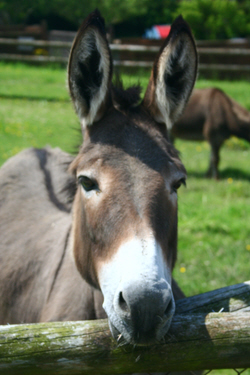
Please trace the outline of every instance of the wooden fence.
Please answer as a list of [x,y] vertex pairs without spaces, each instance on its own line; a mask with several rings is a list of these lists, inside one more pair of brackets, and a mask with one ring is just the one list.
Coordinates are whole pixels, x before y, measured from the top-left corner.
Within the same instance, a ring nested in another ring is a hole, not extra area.
[[[236,78],[240,76],[250,76],[250,44],[246,42],[240,44],[234,43],[217,43],[210,44],[202,42],[197,42],[199,58],[199,72],[203,75],[208,76],[212,74],[216,74],[220,76],[226,75]],[[68,56],[72,42],[18,39],[0,38],[0,59],[10,61],[21,61],[37,63],[43,63],[54,62],[63,64],[67,64]],[[136,68],[140,67],[147,68],[151,67],[156,54],[159,49],[158,45],[149,45],[144,42],[140,44],[133,44],[115,43],[111,44],[111,48],[114,60],[114,65],[122,67],[129,67]],[[25,47],[23,51],[14,53],[4,52],[6,46]]]
[[243,283],[177,301],[176,312],[169,332],[162,343],[148,347],[121,345],[112,339],[106,320],[71,322],[62,322],[0,326],[0,375],[40,375],[45,374],[56,375],[72,375],[141,373],[206,370],[225,368],[250,368],[250,282]]

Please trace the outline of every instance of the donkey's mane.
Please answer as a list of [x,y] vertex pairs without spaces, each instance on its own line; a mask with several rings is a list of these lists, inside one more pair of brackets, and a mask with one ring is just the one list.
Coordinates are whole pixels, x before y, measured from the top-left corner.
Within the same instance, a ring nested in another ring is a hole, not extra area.
[[[125,111],[137,106],[141,100],[141,96],[142,88],[140,84],[130,86],[126,89],[124,88],[124,84],[120,76],[116,76],[112,86],[112,96],[114,105],[120,110]],[[167,142],[168,146],[168,152],[171,157],[176,158],[180,158],[180,153],[169,140],[165,142]],[[165,128],[165,124],[163,127]]]
[[138,105],[141,98],[140,96],[141,94],[142,89],[140,85],[141,84],[133,85],[125,90],[123,82],[120,77],[116,76],[114,83],[113,81],[112,90],[112,96],[114,105],[118,107],[121,110],[127,110],[132,107],[134,107]]

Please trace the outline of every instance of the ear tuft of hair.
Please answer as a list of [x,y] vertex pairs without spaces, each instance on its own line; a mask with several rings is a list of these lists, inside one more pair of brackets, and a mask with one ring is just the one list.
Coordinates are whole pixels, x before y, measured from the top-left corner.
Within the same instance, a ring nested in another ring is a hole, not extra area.
[[114,106],[119,108],[121,110],[125,110],[125,111],[132,107],[136,107],[139,103],[141,99],[141,93],[142,89],[140,85],[133,85],[126,89],[124,89],[123,83],[119,76],[116,76],[114,82],[112,86],[112,95]]

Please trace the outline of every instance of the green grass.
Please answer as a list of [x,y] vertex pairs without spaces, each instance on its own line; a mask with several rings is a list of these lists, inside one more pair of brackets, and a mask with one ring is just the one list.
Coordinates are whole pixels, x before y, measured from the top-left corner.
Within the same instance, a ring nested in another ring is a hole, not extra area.
[[184,142],[178,141],[175,146],[181,151],[182,159],[188,172],[187,188],[181,188],[179,192],[179,253],[174,275],[185,292],[189,295],[200,293],[220,287],[244,281],[249,279],[249,271],[250,253],[248,249],[250,244],[250,170],[249,166],[250,156],[250,149],[232,149],[228,147],[224,147],[221,154],[221,181],[215,181],[203,178],[207,166],[209,153],[207,143]]
[[0,62],[0,97],[23,98],[34,100],[35,99],[58,100],[68,100],[69,96],[66,86],[66,69],[61,69],[57,67],[38,67],[30,65],[26,65],[21,63],[11,64],[12,63],[7,64],[3,62]]
[[[186,142],[177,140],[176,147],[180,150],[182,159],[188,171],[187,188],[181,188],[179,192],[179,253],[174,275],[181,287],[188,296],[228,285],[238,283],[249,279],[250,247],[250,144],[233,138],[222,148],[220,169],[221,179],[217,181],[205,179],[204,175],[208,165],[209,153],[208,144],[204,143]],[[66,69],[47,67],[34,67],[22,64],[8,64],[0,63],[0,164],[22,149],[31,146],[42,147],[48,144],[52,146],[58,146],[69,152],[74,152],[80,138],[78,121],[68,97],[65,83],[66,79]],[[195,86],[200,87],[216,86],[221,88],[250,111],[250,82],[209,81],[199,80]],[[125,85],[138,84],[138,78],[137,74],[124,75]],[[145,91],[149,75],[141,71],[139,77]],[[212,372],[213,375],[220,374],[234,374],[234,372],[226,370],[221,372]]]
[[2,98],[0,102],[0,163],[1,163],[18,152],[27,147],[42,147],[48,144],[55,147],[58,146],[68,152],[74,153],[80,139],[80,129],[77,118],[74,112],[71,102],[51,102],[44,100],[34,100],[8,99]]
[[[203,178],[207,167],[209,156],[209,147],[207,143],[184,142],[177,139],[176,146],[180,151],[182,159],[188,171],[188,183],[186,189],[182,188],[179,193],[179,255],[174,275],[187,295],[203,292],[219,287],[236,283],[248,279],[248,264],[250,260],[250,251],[245,250],[250,243],[250,145],[246,142],[240,141],[235,138],[228,141],[222,150],[220,167],[221,177],[219,182]],[[0,164],[10,157],[26,147],[42,147],[49,143],[53,147],[58,146],[70,153],[75,152],[80,140],[80,128],[66,89],[66,69],[47,67],[38,67],[21,64],[10,64],[0,63],[0,77],[1,81],[0,92]],[[220,87],[242,104],[250,109],[249,96],[245,94],[250,91],[250,82],[211,81],[201,80],[197,82],[197,87],[204,87],[213,86]],[[149,74],[141,71],[137,74],[123,75],[126,86],[138,83],[138,75],[144,91],[148,81]]]

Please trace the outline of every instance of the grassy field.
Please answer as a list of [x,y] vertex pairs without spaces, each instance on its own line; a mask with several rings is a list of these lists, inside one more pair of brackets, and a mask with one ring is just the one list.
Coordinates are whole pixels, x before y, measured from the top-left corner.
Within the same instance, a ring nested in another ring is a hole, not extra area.
[[[180,150],[182,159],[188,171],[188,176],[187,188],[181,188],[179,194],[179,253],[178,262],[175,272],[175,277],[188,295],[199,293],[219,287],[243,281],[249,278],[248,266],[250,259],[250,192],[250,145],[246,142],[240,141],[234,138],[228,141],[222,150],[220,167],[221,181],[205,180],[204,175],[208,164],[209,154],[209,146],[205,143],[188,142],[177,140],[176,147]],[[43,67],[27,66],[23,64],[10,64],[0,63],[0,139],[0,164],[24,148],[32,146],[41,148],[47,144],[58,146],[71,153],[75,152],[81,139],[78,121],[69,98],[66,86],[66,70],[58,67]],[[250,82],[207,81],[198,79],[196,87],[216,86],[223,89],[243,105],[250,110],[250,95],[245,94],[250,91]],[[143,71],[136,75],[124,75],[124,81],[126,85],[138,83],[138,75],[144,90],[148,81],[147,75]]]
[[[181,188],[179,192],[179,252],[178,261],[173,274],[186,294],[192,295],[228,285],[242,282],[249,279],[250,249],[250,144],[236,139],[230,139],[222,149],[220,169],[221,179],[217,181],[205,179],[204,175],[208,164],[209,154],[209,147],[205,142],[201,143],[177,141],[175,146],[180,150],[182,159],[188,172],[187,188]],[[60,147],[69,152],[75,152],[80,140],[78,121],[68,97],[66,86],[66,70],[52,67],[35,67],[18,64],[0,64],[0,165],[8,158],[26,147],[34,146],[41,147],[47,144]],[[238,82],[198,80],[196,87],[216,86],[221,88],[244,106],[250,110],[250,82]],[[125,85],[138,83],[138,75],[124,75]],[[139,76],[144,90],[149,79],[144,73],[140,72]]]

